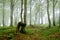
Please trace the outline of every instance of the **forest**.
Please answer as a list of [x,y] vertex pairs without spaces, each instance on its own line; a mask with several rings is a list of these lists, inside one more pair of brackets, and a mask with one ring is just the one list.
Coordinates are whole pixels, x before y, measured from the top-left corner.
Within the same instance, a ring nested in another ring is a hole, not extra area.
[[60,0],[0,0],[0,40],[60,40]]

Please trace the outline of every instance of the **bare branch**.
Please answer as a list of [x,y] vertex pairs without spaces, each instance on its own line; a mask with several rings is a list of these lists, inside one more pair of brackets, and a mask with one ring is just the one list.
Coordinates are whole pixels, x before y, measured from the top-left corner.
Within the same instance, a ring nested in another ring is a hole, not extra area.
[[56,1],[54,5],[55,7],[58,1]]

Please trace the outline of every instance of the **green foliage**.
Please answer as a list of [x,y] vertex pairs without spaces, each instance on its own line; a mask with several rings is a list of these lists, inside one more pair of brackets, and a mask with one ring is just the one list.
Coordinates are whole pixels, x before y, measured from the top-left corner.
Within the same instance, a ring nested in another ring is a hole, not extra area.
[[0,27],[0,36],[2,33],[6,33],[13,32],[15,29],[15,27]]
[[44,36],[47,36],[51,34],[51,33],[58,32],[58,27],[51,27],[51,28],[47,30],[46,28],[43,32],[42,32]]
[[[41,28],[40,27],[38,28],[36,27],[36,28],[32,28],[32,27],[26,27],[26,32],[27,32],[27,34],[21,34],[21,33],[17,33],[15,32],[16,31],[16,27],[4,27],[4,28],[3,27],[0,27],[0,35],[2,35],[2,33],[5,33],[5,37],[6,37],[6,39],[8,39],[8,37],[12,37],[13,40],[15,39],[15,36],[17,36],[17,37],[22,39],[24,38],[24,40],[28,40],[28,39],[34,40],[34,38],[36,38],[36,40],[41,40],[42,39],[42,40],[59,40],[60,38],[59,38],[60,35],[59,34],[60,34],[60,28],[57,25],[56,27],[52,27],[48,29],[48,28],[44,28],[42,27]],[[56,38],[56,35],[59,35],[59,36],[57,36],[57,38]],[[17,35],[18,35],[18,36]],[[54,35],[54,36],[53,35]],[[28,38],[29,37],[29,38]]]

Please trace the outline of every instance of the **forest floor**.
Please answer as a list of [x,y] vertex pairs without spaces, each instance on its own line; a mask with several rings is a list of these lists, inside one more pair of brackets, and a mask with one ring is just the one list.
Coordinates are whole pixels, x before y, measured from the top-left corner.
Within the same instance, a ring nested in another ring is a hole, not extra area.
[[16,27],[1,27],[0,30],[0,40],[60,40],[60,28],[56,26],[56,27],[47,28],[37,27],[26,27],[26,32],[28,33],[24,34],[20,33],[16,33]]

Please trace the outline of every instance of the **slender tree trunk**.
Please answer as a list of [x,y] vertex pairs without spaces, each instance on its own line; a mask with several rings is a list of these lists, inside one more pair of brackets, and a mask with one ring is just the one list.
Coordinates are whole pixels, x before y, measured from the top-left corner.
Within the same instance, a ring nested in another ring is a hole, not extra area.
[[10,26],[13,26],[13,8],[14,4],[13,6],[13,0],[11,0],[11,17],[10,15],[11,21]]
[[21,16],[20,14],[21,18],[21,22],[23,22],[22,16],[23,10],[23,0],[21,0]]
[[[40,6],[39,10],[40,8],[39,13],[39,23],[40,25],[40,20],[41,12],[40,14],[41,8]],[[39,7],[41,4],[41,0],[39,0],[40,3]]]
[[41,11],[41,24],[43,24],[43,13]]
[[39,19],[38,24],[40,24],[40,11],[39,14]]
[[25,29],[26,25],[26,20],[27,8],[27,0],[24,0],[24,23],[20,22],[22,23],[19,23],[21,27],[22,25],[20,32],[25,33],[26,33]]
[[26,25],[26,20],[27,8],[27,0],[24,0],[24,22]]
[[51,27],[51,24],[49,12],[49,1],[47,0],[47,14],[48,16],[49,28]]
[[59,10],[59,28],[60,26],[60,8]]
[[30,0],[30,27],[31,25],[31,1],[33,0]]
[[14,23],[16,27],[17,24],[17,17],[15,17],[15,22]]
[[39,25],[40,23],[40,19],[41,13],[40,12],[41,8],[39,11]]
[[4,0],[3,1],[3,28],[4,26]]
[[59,4],[59,28],[60,26],[60,2]]
[[37,13],[35,13],[35,23],[33,24],[36,24],[37,20]]
[[55,5],[54,4],[55,0],[53,0],[53,26],[57,26],[55,24]]

